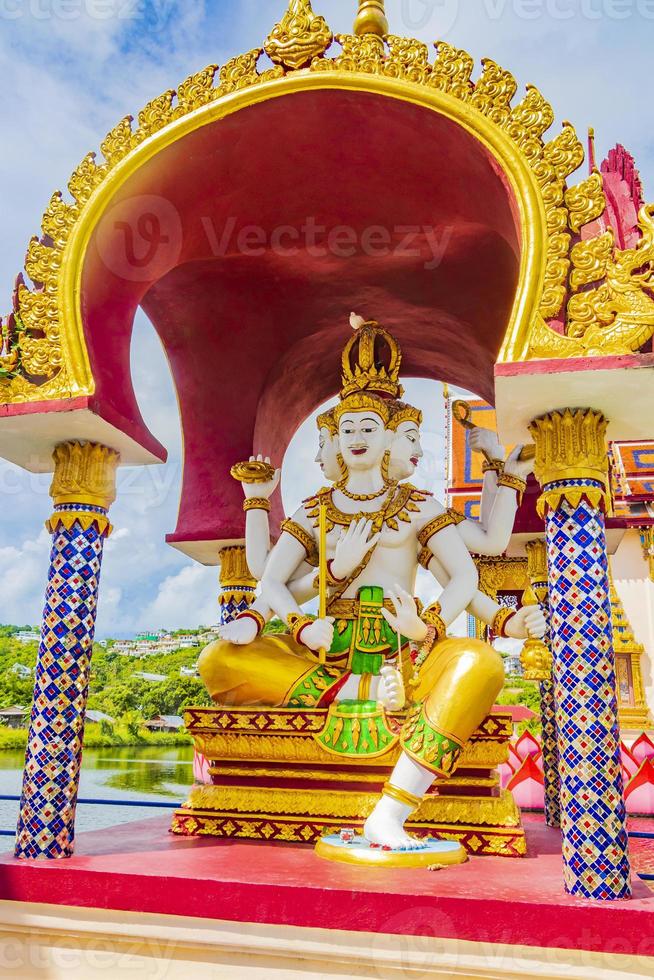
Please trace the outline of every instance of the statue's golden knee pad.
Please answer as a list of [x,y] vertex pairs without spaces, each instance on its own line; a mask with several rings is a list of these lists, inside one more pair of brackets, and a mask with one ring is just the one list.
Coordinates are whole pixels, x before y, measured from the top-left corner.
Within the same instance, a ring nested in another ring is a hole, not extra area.
[[500,690],[504,682],[504,671],[502,658],[488,643],[471,638],[452,638],[439,643],[421,670],[418,688],[415,695],[416,700],[421,701],[436,688],[446,688],[463,682],[482,683],[486,682]]
[[418,701],[424,699],[425,712],[431,724],[439,730],[453,735],[462,742],[466,741],[478,727],[491,709],[504,682],[504,670],[501,656],[488,644],[475,639],[463,638],[459,640],[452,640],[445,659],[440,665],[437,660],[431,673],[421,678]]
[[469,639],[457,662],[458,670],[477,678],[481,684],[483,678],[488,685],[497,687],[498,693],[503,685],[505,676],[503,661],[499,653],[489,644],[479,640]]

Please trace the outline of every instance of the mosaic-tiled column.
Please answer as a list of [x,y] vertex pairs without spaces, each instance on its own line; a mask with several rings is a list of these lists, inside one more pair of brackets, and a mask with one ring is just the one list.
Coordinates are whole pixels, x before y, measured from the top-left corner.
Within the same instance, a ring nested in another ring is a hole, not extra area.
[[[560,781],[558,767],[558,753],[553,675],[552,671],[546,680],[540,680],[541,720],[545,809],[545,818],[548,825],[557,829],[560,825]],[[546,619],[547,627],[544,643],[551,648],[549,596],[546,541],[542,539],[536,539],[526,544],[529,578],[534,595]]]
[[222,624],[230,622],[240,613],[246,610],[255,600],[257,583],[251,574],[247,565],[245,550],[245,546],[231,546],[223,549],[220,553],[220,582],[221,590],[218,598],[220,610],[220,620]]
[[618,899],[630,896],[631,888],[618,722],[604,512],[608,497],[606,431],[607,422],[599,412],[577,409],[552,413],[531,423],[530,430],[536,442],[536,475],[543,489],[538,508],[545,515],[548,565],[551,640],[554,659],[554,690],[559,757],[561,820],[565,887],[569,893],[592,899]]
[[111,530],[107,510],[115,498],[115,473],[119,457],[115,451],[93,443],[70,442],[57,446],[54,452],[55,473],[50,491],[55,508],[46,525],[53,537],[35,680],[15,850],[18,858],[63,858],[73,854],[76,809],[99,582],[104,541]]

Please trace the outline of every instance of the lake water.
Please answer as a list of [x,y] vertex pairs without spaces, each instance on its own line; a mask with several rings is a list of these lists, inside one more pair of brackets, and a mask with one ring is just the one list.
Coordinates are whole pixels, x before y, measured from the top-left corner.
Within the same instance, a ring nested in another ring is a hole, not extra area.
[[[84,751],[79,795],[80,799],[132,800],[136,801],[153,800],[182,803],[193,781],[193,746],[136,746],[115,748],[89,749]],[[121,823],[172,813],[172,809],[140,808],[129,806],[80,805],[77,810],[76,833],[102,828]],[[21,790],[24,750],[18,751],[0,751],[0,794],[19,795]],[[15,830],[18,810],[18,802],[0,801],[0,830]],[[0,836],[0,851],[8,850],[11,846],[11,838]]]

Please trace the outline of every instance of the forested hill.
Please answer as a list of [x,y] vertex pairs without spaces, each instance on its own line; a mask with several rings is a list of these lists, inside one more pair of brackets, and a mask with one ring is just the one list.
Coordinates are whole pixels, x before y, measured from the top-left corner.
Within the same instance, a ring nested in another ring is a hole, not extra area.
[[[88,708],[102,711],[118,721],[133,718],[149,719],[158,714],[180,714],[184,707],[192,704],[201,705],[210,703],[203,685],[197,677],[180,676],[180,668],[195,668],[202,645],[168,653],[137,657],[123,656],[114,651],[112,641],[107,641],[106,646],[95,644],[93,653],[89,703]],[[34,682],[33,671],[36,661],[38,644],[34,642],[23,643],[17,639],[17,634],[31,629],[29,626],[0,626],[0,708],[16,705],[27,706],[31,704]],[[138,672],[166,676],[167,680],[154,682],[133,676]],[[16,664],[31,668],[30,676],[22,677],[16,671]],[[184,635],[200,635],[204,630],[185,630]]]

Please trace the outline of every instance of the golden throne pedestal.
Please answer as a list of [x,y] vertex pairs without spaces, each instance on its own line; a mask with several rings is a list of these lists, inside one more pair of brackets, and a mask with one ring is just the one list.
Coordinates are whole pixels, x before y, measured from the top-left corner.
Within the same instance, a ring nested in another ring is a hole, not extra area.
[[[180,835],[309,843],[345,827],[360,830],[375,804],[400,752],[396,741],[384,754],[370,759],[350,759],[328,753],[315,739],[325,725],[327,709],[270,709],[214,707],[187,709],[183,718],[197,750],[210,760],[211,784],[193,786],[185,804],[173,814],[172,832]],[[407,825],[408,830],[458,841],[472,854],[520,857],[527,851],[519,810],[510,792],[500,787],[497,767],[508,759],[508,746],[512,733],[512,716],[498,709],[489,715],[466,746],[455,774],[447,780],[437,781]],[[404,715],[398,714],[391,718],[400,725]]]

